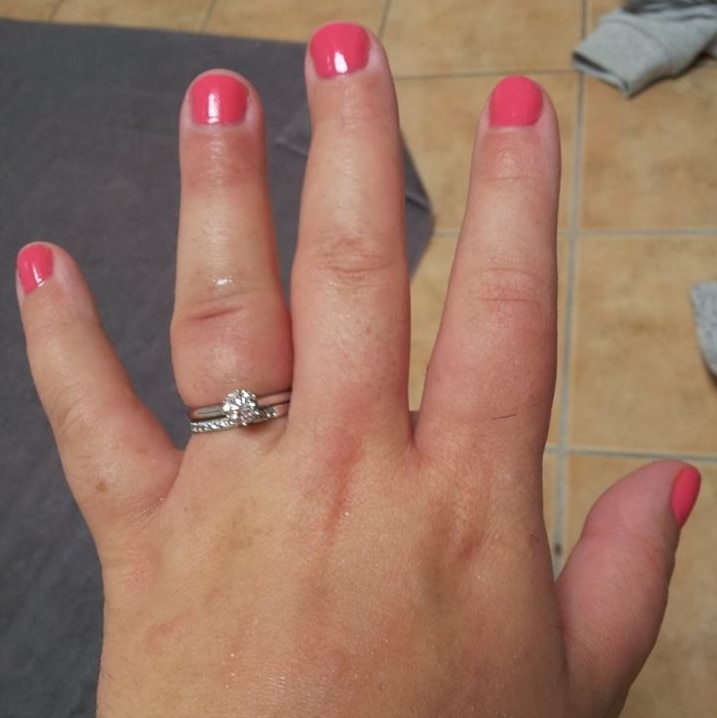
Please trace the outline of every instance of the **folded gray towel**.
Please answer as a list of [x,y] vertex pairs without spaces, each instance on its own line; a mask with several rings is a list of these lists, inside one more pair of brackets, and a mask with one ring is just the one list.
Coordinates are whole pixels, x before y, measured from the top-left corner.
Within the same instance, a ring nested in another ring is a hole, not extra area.
[[631,12],[652,12],[676,9],[688,8],[713,4],[717,6],[717,0],[624,0],[623,5],[625,9]]
[[692,290],[692,302],[697,330],[698,342],[705,362],[712,373],[717,377],[717,282],[708,282],[695,285]]
[[636,12],[620,9],[603,16],[596,30],[577,47],[573,55],[573,63],[576,68],[616,86],[627,96],[635,95],[658,80],[679,75],[692,65],[699,55],[707,53],[717,57],[717,2],[695,4],[690,2],[667,2],[663,0],[632,0],[630,7],[660,11]]

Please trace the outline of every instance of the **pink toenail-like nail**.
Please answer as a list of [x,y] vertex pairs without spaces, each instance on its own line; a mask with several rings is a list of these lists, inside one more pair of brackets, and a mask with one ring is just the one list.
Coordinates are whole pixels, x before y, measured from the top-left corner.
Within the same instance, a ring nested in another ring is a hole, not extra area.
[[682,528],[688,519],[693,509],[699,494],[701,483],[701,475],[693,466],[687,466],[678,475],[673,483],[670,501],[672,512],[679,527]]
[[248,101],[248,89],[243,83],[233,76],[220,73],[210,73],[199,77],[193,84],[191,88],[191,105],[193,118],[196,123],[208,125],[218,124],[222,125],[239,124],[245,119]]
[[335,22],[324,26],[315,33],[310,44],[310,54],[317,74],[323,78],[330,78],[351,73],[364,68],[368,61],[370,41],[367,31],[362,27],[353,23]]
[[490,101],[489,114],[490,125],[494,127],[527,126],[535,124],[538,120],[542,112],[543,102],[543,94],[539,85],[528,78],[520,75],[507,77],[499,82],[493,90]]
[[28,294],[44,284],[51,278],[53,271],[53,255],[50,248],[42,244],[32,244],[23,248],[17,256],[17,271],[23,291]]

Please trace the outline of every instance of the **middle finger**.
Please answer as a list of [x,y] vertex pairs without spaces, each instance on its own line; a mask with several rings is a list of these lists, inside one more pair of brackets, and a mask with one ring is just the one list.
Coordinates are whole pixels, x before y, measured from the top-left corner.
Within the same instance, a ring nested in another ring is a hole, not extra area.
[[333,23],[317,30],[311,42],[305,66],[313,135],[302,200],[299,240],[292,278],[292,311],[296,353],[291,410],[312,428],[324,423],[360,431],[385,429],[387,422],[410,431],[407,396],[409,325],[408,271],[405,249],[403,164],[395,95],[386,57],[377,39],[361,27],[347,23]]

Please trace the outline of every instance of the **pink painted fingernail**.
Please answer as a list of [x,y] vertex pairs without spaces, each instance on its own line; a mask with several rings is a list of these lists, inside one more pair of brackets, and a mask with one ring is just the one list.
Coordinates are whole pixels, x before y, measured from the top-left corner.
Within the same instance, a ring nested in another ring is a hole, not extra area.
[[223,125],[238,124],[244,120],[246,113],[248,101],[248,87],[234,76],[221,73],[210,73],[199,77],[191,86],[191,106],[194,122],[207,125],[219,124]]
[[352,23],[336,22],[323,26],[313,36],[310,43],[310,54],[317,74],[323,78],[330,78],[351,73],[362,69],[367,65],[370,46],[370,40],[367,31],[362,27]]
[[53,274],[53,255],[51,249],[44,244],[32,244],[23,248],[18,255],[16,267],[22,288],[27,295],[48,281]]
[[672,488],[670,501],[672,512],[679,527],[682,528],[688,519],[693,509],[699,494],[701,483],[701,475],[695,468],[691,466],[684,467],[674,481]]
[[535,124],[538,120],[542,112],[543,102],[543,94],[539,85],[525,76],[516,75],[507,77],[500,81],[493,90],[490,100],[489,113],[489,122],[492,127],[528,126]]

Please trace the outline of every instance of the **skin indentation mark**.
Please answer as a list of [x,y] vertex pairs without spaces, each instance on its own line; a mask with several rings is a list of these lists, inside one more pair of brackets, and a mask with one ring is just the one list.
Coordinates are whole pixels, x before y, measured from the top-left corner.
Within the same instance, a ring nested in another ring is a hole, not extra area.
[[495,421],[510,418],[517,416],[517,412],[515,412],[510,414],[496,417],[492,417],[492,420]]

